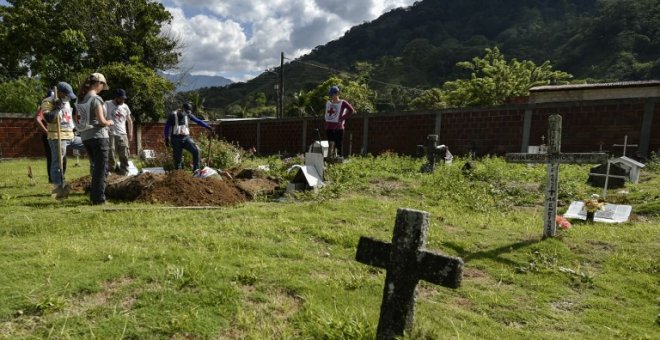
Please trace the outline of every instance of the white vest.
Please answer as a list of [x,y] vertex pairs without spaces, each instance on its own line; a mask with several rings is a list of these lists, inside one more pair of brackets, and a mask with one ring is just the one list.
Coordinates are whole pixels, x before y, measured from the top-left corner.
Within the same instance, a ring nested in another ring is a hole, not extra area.
[[332,103],[334,102],[329,101],[326,103],[325,120],[326,122],[333,123],[339,123],[339,120],[342,114],[340,111],[343,101],[343,100],[336,103]]
[[188,118],[187,114],[183,116],[183,121],[181,125],[179,123],[178,112],[174,111],[174,116],[175,122],[173,132],[174,135],[188,135],[190,134],[188,124]]

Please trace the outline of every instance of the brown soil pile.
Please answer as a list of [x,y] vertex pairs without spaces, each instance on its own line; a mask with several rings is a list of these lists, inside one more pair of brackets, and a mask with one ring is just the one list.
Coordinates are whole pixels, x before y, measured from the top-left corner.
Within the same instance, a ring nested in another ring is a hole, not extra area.
[[[261,195],[272,195],[277,191],[279,184],[276,179],[255,177],[247,178],[226,178],[220,179],[216,177],[203,178],[195,178],[189,172],[181,171],[172,171],[165,174],[142,173],[136,176],[123,177],[112,174],[107,178],[106,197],[110,200],[133,201],[167,204],[178,206],[215,206],[230,205],[246,201]],[[85,176],[70,183],[73,191],[81,192],[89,190],[91,177]],[[250,175],[258,176],[263,174],[254,173]]]

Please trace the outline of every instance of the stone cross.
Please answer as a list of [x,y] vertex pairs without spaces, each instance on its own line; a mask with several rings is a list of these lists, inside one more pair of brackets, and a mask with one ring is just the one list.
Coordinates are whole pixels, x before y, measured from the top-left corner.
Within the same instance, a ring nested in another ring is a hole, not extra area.
[[425,150],[428,163],[422,166],[422,172],[432,173],[439,157],[446,161],[447,153],[447,147],[443,145],[439,146],[437,144],[439,139],[438,135],[427,135],[427,142],[428,142],[426,147],[418,146],[418,148],[426,149]]
[[611,163],[608,159],[606,167],[606,172],[605,174],[595,173],[590,172],[589,175],[592,176],[601,177],[605,177],[602,198],[605,199],[607,198],[607,193],[609,181],[609,178],[616,178],[625,180],[629,178],[626,176],[622,176],[614,175],[610,174],[610,171]]
[[393,339],[404,336],[404,330],[411,330],[413,325],[416,291],[416,287],[419,280],[423,280],[450,288],[457,288],[461,285],[463,262],[461,258],[442,255],[425,249],[428,234],[429,214],[422,211],[399,208],[397,212],[395,225],[392,240],[392,244],[366,237],[360,238],[356,255],[356,260],[360,262],[387,270],[377,334],[377,339]]
[[623,152],[622,156],[626,157],[626,153],[627,147],[638,147],[638,144],[629,144],[627,143],[628,139],[628,137],[629,136],[625,135],[624,140],[624,144],[613,144],[614,147],[623,147]]
[[561,141],[562,119],[561,115],[553,115],[549,117],[548,138],[547,154],[506,153],[506,161],[512,163],[547,163],[547,169],[544,220],[544,237],[553,237],[556,233],[556,224],[555,220],[557,208],[559,164],[598,164],[606,162],[608,158],[606,153],[560,153]]

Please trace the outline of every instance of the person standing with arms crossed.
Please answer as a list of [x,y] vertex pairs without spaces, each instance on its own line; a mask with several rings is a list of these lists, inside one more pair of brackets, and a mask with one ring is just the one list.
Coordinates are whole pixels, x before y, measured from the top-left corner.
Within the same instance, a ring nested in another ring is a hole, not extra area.
[[133,128],[131,112],[129,107],[125,102],[127,98],[126,91],[122,89],[117,89],[113,100],[106,101],[105,104],[106,111],[110,118],[115,123],[109,129],[109,138],[110,142],[109,161],[108,163],[110,172],[115,170],[115,152],[119,158],[120,164],[116,174],[123,176],[128,175],[128,160],[130,153],[129,143],[133,138]]
[[83,82],[78,92],[78,97],[82,98],[76,105],[75,122],[90,160],[90,171],[92,178],[90,196],[91,205],[97,205],[104,204],[106,200],[105,195],[105,183],[107,175],[107,169],[109,146],[109,135],[107,127],[112,126],[114,121],[106,119],[105,103],[98,93],[109,89],[106,79],[101,73],[93,73]]
[[[331,86],[328,93],[330,98],[326,104],[325,115],[325,128],[328,141],[334,143],[334,150],[336,150],[336,155],[340,160],[343,156],[342,150],[345,122],[355,111],[351,104],[346,101],[339,98],[340,90],[338,86]],[[331,157],[335,156],[331,146]]]
[[199,149],[190,135],[189,119],[201,126],[209,130],[211,135],[213,135],[213,129],[207,124],[192,114],[192,104],[188,103],[184,103],[181,109],[174,111],[168,116],[164,131],[165,145],[168,147],[172,146],[174,166],[175,170],[183,169],[182,158],[183,148],[192,154],[193,160],[193,172],[200,168],[200,160]]

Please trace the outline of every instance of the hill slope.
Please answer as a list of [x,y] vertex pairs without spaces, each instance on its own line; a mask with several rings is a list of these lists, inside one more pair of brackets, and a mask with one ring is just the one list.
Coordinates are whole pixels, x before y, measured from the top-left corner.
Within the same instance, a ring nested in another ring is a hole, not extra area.
[[[294,91],[309,89],[332,74],[334,70],[354,72],[355,62],[364,61],[374,65],[369,86],[382,91],[390,83],[419,88],[438,87],[445,81],[465,77],[466,73],[455,66],[457,62],[483,55],[484,48],[498,46],[507,58],[527,59],[539,63],[548,60],[558,69],[571,73],[578,79],[607,80],[635,80],[660,78],[660,3],[656,0],[467,0],[459,1],[441,0],[423,0],[407,8],[395,9],[370,22],[355,26],[339,39],[317,47],[311,53],[284,65],[284,80],[285,102]],[[237,83],[221,89],[215,88],[206,89],[200,94],[207,98],[207,106],[221,108],[231,103],[248,100],[255,93],[264,92],[270,102],[275,102],[274,85],[278,78],[271,74],[264,74],[246,83]]]

